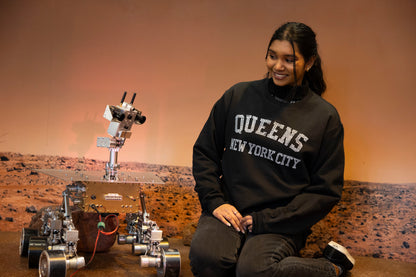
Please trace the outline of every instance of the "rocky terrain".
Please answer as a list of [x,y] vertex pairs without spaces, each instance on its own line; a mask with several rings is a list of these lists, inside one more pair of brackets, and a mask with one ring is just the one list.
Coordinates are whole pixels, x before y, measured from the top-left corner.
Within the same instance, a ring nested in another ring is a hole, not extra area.
[[[416,263],[416,184],[377,184],[346,180],[342,199],[327,217],[313,227],[313,232],[309,238],[306,247],[301,254],[310,257],[318,256],[328,241],[333,240],[345,245],[353,255],[368,256]],[[103,170],[106,162],[89,159],[68,158],[55,156],[23,155],[16,153],[0,153],[0,231],[20,231],[23,227],[27,227],[33,215],[43,207],[61,204],[63,192],[67,183],[37,172],[33,169],[98,170]],[[140,186],[147,196],[147,208],[152,220],[156,221],[167,237],[182,237],[184,242],[188,244],[200,214],[200,208],[197,196],[193,190],[194,182],[189,167],[170,166],[139,163],[121,163],[121,171],[140,171],[153,172],[166,183],[158,185],[150,184]],[[122,225],[120,231],[124,230]]]
[[306,253],[315,256],[318,249],[323,250],[325,241],[332,240],[339,241],[347,247],[351,253],[358,255],[397,260],[415,263],[416,259],[416,184],[379,184],[354,181],[346,181],[342,199],[339,204],[335,206],[331,213],[319,223],[313,227],[313,234],[309,237]]

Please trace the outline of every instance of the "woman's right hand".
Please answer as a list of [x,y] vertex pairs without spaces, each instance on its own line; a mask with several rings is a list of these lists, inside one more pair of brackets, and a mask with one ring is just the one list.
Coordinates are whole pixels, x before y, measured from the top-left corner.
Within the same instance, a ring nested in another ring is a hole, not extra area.
[[244,228],[241,224],[240,222],[242,218],[242,216],[235,207],[229,204],[223,204],[215,209],[213,212],[213,215],[222,222],[228,226],[233,226],[233,227],[236,231],[244,233]]

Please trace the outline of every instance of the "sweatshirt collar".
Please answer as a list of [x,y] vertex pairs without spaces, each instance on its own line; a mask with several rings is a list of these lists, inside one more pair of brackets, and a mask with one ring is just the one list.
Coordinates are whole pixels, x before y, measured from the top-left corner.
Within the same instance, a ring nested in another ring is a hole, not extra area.
[[270,95],[272,95],[277,101],[285,103],[295,103],[303,99],[307,94],[309,89],[308,88],[307,81],[304,81],[301,86],[297,86],[295,87],[287,85],[288,86],[276,86],[273,81],[270,77],[267,81],[267,89]]

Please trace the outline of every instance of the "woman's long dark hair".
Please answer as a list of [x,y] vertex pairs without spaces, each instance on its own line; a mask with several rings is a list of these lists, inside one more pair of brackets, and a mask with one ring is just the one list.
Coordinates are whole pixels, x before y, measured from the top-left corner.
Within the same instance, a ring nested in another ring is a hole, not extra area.
[[[271,39],[267,48],[267,52],[269,50],[270,46],[274,40],[286,40],[297,45],[301,55],[305,58],[305,63],[309,61],[311,58],[315,57],[315,61],[313,65],[310,70],[305,72],[304,79],[307,81],[310,88],[312,90],[318,95],[322,95],[326,89],[326,84],[323,77],[323,73],[321,65],[321,60],[317,50],[316,36],[312,29],[308,26],[302,23],[294,22],[289,22],[284,24],[275,31]],[[267,53],[266,56],[267,59]]]

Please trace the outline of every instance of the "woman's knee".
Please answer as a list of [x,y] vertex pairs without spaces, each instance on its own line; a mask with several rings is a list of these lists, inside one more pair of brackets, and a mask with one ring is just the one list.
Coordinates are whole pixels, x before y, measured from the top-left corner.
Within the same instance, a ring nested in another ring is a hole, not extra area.
[[218,250],[212,247],[207,246],[207,245],[206,241],[201,243],[197,240],[193,240],[190,248],[189,257],[191,263],[198,264],[216,264],[219,262],[220,258],[218,254]]
[[236,277],[256,277],[256,276],[260,277],[267,276],[269,270],[273,262],[271,258],[266,256],[261,255],[256,251],[244,251],[240,256],[237,263],[236,272]]
[[279,263],[287,257],[294,255],[296,251],[290,240],[280,235],[272,234],[266,234],[262,235],[258,235],[248,238],[243,248],[238,261],[237,270],[237,276],[242,277],[265,276],[285,276],[274,274],[280,271],[279,267]]
[[237,257],[234,255],[224,255],[225,253],[216,250],[211,247],[200,247],[194,244],[191,248],[189,256],[192,273],[196,276],[216,276],[220,277],[222,276],[227,277],[234,276],[236,261],[237,263]]
[[192,239],[189,256],[192,270],[195,276],[233,276],[235,271],[235,266],[237,261],[239,249],[241,245],[241,237],[237,232],[225,226],[221,226],[217,220],[213,221],[208,218],[202,218],[204,221],[198,227]]
[[226,264],[236,264],[238,256],[237,254],[238,249],[234,246],[233,248],[229,247],[225,247],[221,242],[217,241],[201,239],[192,239],[189,256],[190,260],[200,263],[206,263],[220,266]]

